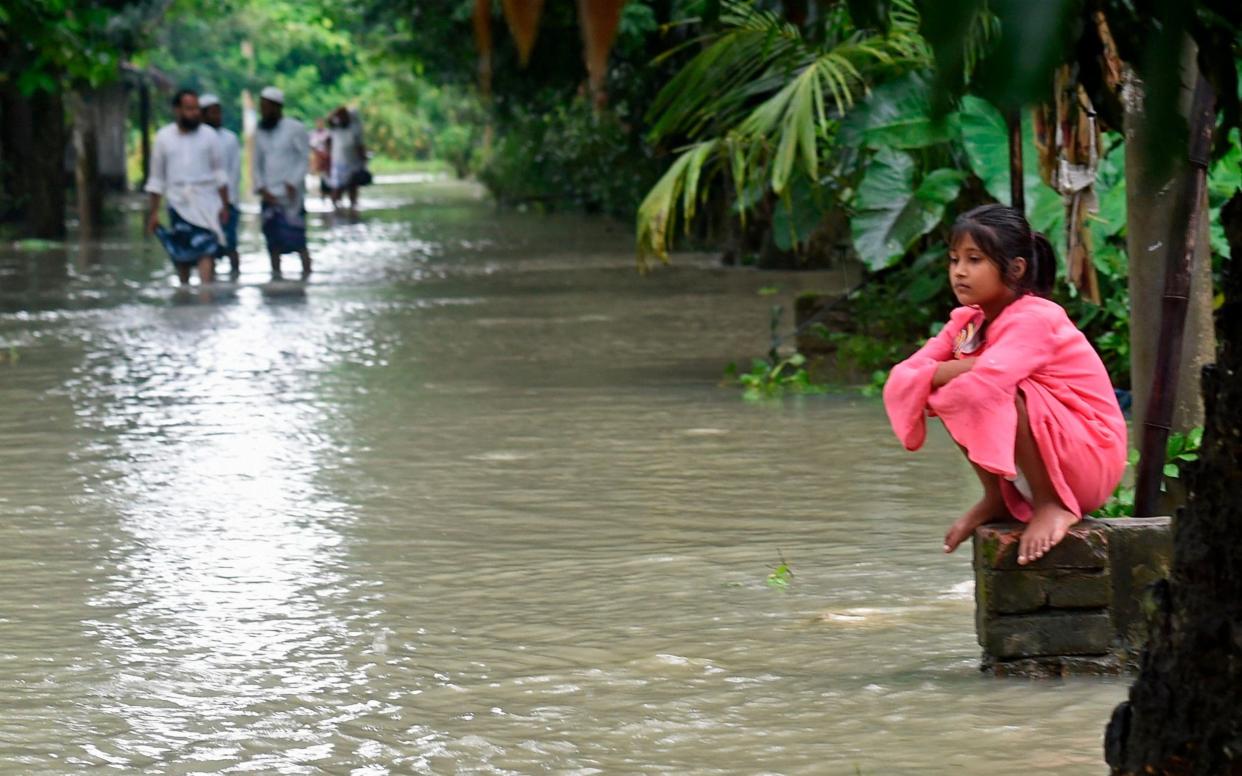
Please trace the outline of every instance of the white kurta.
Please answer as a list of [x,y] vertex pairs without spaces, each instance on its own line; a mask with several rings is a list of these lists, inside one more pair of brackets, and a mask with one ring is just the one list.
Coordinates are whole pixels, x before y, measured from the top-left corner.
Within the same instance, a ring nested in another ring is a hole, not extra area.
[[[309,151],[309,135],[303,124],[297,120],[283,117],[274,129],[265,130],[260,126],[255,134],[252,176],[254,191],[258,193],[265,189],[276,198],[277,202],[288,216],[298,217],[302,212]],[[286,184],[292,185],[294,192],[291,197],[286,189]]]
[[346,127],[333,127],[329,130],[331,141],[331,159],[329,185],[336,189],[348,186],[353,174],[364,167],[365,161],[363,154],[363,135],[361,121],[357,115],[351,114],[350,124]]
[[232,131],[226,128],[221,128],[217,130],[219,138],[225,171],[228,183],[228,192],[230,205],[238,206],[240,199],[241,147],[238,136]]
[[228,185],[219,138],[215,130],[203,124],[190,132],[184,132],[174,123],[165,126],[156,133],[145,191],[164,196],[171,207],[189,223],[213,231],[220,240],[224,238],[219,216],[222,205],[218,188]]

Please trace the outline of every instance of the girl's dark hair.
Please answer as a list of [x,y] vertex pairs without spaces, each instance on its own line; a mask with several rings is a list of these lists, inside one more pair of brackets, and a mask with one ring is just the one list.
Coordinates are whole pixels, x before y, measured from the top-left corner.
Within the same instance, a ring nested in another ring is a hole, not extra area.
[[[1029,223],[1022,213],[1010,207],[998,204],[989,204],[977,207],[959,216],[951,229],[950,246],[955,246],[964,236],[969,235],[982,252],[996,265],[1005,284],[1021,295],[1028,293],[1046,297],[1051,293],[1055,279],[1056,258],[1050,243],[1042,233],[1032,231]],[[1012,276],[1014,260],[1019,257],[1026,258],[1026,269],[1020,277]]]

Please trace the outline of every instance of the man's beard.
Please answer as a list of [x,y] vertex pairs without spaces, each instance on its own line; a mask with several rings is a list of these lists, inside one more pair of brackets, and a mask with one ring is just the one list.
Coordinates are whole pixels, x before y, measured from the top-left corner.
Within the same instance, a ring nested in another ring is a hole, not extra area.
[[262,129],[270,131],[276,127],[280,121],[280,116],[260,119],[259,126]]
[[177,123],[180,128],[185,131],[192,131],[197,129],[201,123],[201,119],[192,119],[183,117],[177,119]]

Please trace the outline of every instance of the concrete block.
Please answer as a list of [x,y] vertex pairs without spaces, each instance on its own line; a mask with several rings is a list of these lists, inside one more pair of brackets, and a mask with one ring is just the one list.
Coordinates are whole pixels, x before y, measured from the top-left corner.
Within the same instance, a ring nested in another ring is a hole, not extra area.
[[989,524],[977,530],[973,541],[976,577],[976,623],[979,642],[984,649],[983,669],[999,676],[1046,677],[1116,673],[1133,667],[1148,637],[1152,582],[1167,578],[1172,558],[1172,538],[1170,518],[1086,520],[1073,528],[1065,540],[1041,560],[1027,566],[1017,565],[1017,547],[1023,526],[1012,523]]
[[1078,612],[1065,612],[1053,611],[1022,615],[1003,615],[981,618],[979,637],[980,644],[988,654],[998,659],[1005,659],[1050,656],[1102,655],[1109,654],[1113,640],[1113,629],[1107,610]]
[[1150,585],[1168,577],[1172,559],[1173,546],[1171,517],[1148,518],[1126,518],[1103,521],[1107,533],[1113,584],[1111,613],[1116,633],[1127,651],[1138,653],[1146,642],[1148,635],[1148,621],[1147,612],[1150,608]]

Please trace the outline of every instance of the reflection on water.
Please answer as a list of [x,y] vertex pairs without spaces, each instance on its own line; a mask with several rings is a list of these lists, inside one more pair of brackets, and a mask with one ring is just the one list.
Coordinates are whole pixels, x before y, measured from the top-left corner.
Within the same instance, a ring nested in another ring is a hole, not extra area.
[[[977,675],[968,560],[936,553],[943,524],[971,500],[972,479],[941,434],[917,457],[899,450],[875,401],[837,395],[750,406],[716,385],[723,364],[766,350],[767,285],[779,285],[785,305],[801,289],[835,283],[835,278],[725,271],[691,257],[646,279],[635,276],[626,227],[565,216],[532,217],[494,210],[471,186],[414,179],[374,187],[358,220],[312,214],[317,273],[303,296],[271,292],[253,213],[244,224],[241,283],[213,302],[176,296],[155,245],[140,240],[135,217],[95,245],[0,254],[0,353],[17,352],[17,363],[0,362],[0,513],[0,626],[0,773],[76,773],[103,766],[122,773],[978,773],[1099,773],[1101,726],[1125,687],[1114,680],[1025,685]],[[796,573],[788,591],[770,590],[763,580],[783,554]]]

